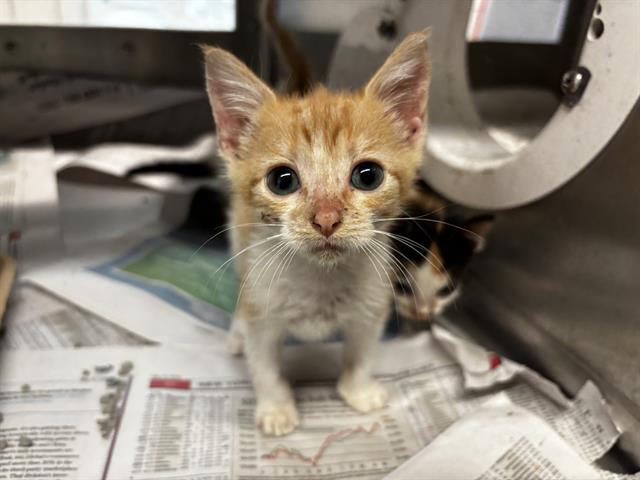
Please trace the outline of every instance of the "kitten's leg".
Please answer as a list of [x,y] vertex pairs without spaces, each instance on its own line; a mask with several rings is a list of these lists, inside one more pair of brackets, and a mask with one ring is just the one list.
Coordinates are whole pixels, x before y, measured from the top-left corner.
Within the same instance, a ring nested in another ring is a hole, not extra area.
[[285,334],[284,328],[275,322],[271,323],[262,320],[246,322],[245,353],[251,374],[256,396],[256,409],[255,413],[256,423],[264,434],[278,436],[287,434],[294,430],[299,423],[299,418],[291,388],[286,380],[282,377],[279,362],[279,352]]
[[344,368],[337,385],[338,391],[345,402],[355,409],[361,412],[367,412],[384,407],[388,399],[388,394],[386,390],[379,382],[372,378],[371,370],[375,353],[384,324],[384,322],[363,326],[361,322],[350,322],[344,328]]
[[249,309],[244,304],[244,302],[240,301],[237,306],[232,319],[229,332],[228,333],[226,341],[226,349],[229,354],[236,356],[242,355],[244,351],[245,335],[246,326],[245,322],[245,318],[249,318],[250,312],[246,311]]

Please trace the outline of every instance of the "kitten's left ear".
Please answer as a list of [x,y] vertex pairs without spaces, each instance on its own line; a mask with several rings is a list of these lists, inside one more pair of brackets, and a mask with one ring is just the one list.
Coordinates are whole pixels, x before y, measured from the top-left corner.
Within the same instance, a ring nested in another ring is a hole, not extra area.
[[275,98],[275,94],[259,79],[243,63],[230,53],[218,48],[207,46],[201,46],[205,58],[207,90],[217,129],[218,142],[222,153],[227,157],[237,158],[243,139],[249,134],[259,108],[266,101]]
[[495,216],[488,214],[486,215],[482,215],[468,220],[465,226],[466,230],[465,235],[474,245],[474,252],[479,252],[485,249],[486,242],[486,238],[493,227],[495,220]]
[[428,92],[431,76],[431,66],[427,42],[430,35],[430,28],[410,35],[398,46],[366,86],[365,94],[375,96],[387,105],[389,111],[394,113],[407,129],[407,140],[412,143],[421,138],[424,130]]

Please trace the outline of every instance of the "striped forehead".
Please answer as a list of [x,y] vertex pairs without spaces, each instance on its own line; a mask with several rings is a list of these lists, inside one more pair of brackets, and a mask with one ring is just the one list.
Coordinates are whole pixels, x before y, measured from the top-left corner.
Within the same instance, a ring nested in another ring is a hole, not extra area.
[[361,148],[358,137],[354,135],[357,113],[352,102],[339,98],[332,97],[324,98],[313,97],[308,99],[299,100],[290,107],[290,114],[287,127],[288,133],[287,154],[300,170],[301,175],[308,175],[322,180],[323,186],[327,187],[331,185],[337,188],[344,183],[344,176],[349,170],[354,157]]
[[315,96],[308,99],[303,99],[291,106],[290,127],[292,134],[290,140],[290,147],[295,148],[300,146],[329,153],[346,148],[353,143],[354,124],[356,120],[356,108],[353,102],[343,98],[327,96]]

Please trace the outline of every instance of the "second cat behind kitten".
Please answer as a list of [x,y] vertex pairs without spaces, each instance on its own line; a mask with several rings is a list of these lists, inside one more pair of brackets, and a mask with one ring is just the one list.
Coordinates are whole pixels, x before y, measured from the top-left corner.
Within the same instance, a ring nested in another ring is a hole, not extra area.
[[230,335],[230,348],[246,355],[257,399],[255,421],[265,434],[282,435],[291,432],[300,422],[290,385],[280,372],[279,351],[287,333],[303,340],[319,340],[340,331],[344,338],[344,369],[336,385],[342,398],[357,411],[365,412],[383,407],[387,401],[387,391],[371,375],[376,346],[389,313],[393,288],[394,263],[387,232],[410,198],[423,153],[430,69],[426,32],[413,33],[402,42],[361,92],[330,92],[319,86],[302,98],[295,96],[278,96],[234,56],[218,48],[204,47],[208,93],[217,128],[220,151],[225,159],[232,192],[231,205],[232,246],[242,285]]

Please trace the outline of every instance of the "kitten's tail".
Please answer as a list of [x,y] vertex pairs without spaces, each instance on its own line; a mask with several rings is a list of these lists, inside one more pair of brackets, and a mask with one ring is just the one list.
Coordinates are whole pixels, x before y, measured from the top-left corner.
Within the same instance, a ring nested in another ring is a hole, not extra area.
[[291,73],[286,86],[287,93],[303,95],[312,89],[313,84],[313,80],[310,67],[299,50],[292,36],[279,22],[277,18],[276,9],[277,5],[276,0],[263,0],[260,5],[260,21],[263,27],[268,34],[271,42],[276,52],[279,64]]

